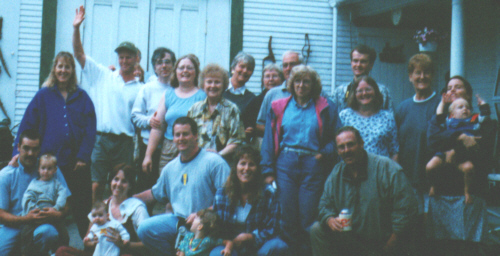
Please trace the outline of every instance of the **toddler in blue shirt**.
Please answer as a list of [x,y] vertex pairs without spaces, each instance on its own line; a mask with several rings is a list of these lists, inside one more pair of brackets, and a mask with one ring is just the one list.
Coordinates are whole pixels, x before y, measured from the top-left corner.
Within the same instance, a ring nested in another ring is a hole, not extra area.
[[220,227],[220,218],[213,210],[207,209],[198,211],[190,229],[191,232],[187,232],[180,244],[176,256],[191,256],[195,255],[202,256],[208,256],[214,247],[224,244],[225,248],[221,252],[222,255],[227,256],[231,255],[233,245],[231,240],[215,239],[214,237]]

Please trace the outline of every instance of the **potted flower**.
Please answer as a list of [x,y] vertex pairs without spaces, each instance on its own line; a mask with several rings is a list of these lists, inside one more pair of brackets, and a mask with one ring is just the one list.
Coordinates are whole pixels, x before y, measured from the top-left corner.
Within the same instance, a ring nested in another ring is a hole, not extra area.
[[441,34],[436,30],[425,27],[423,30],[417,30],[415,36],[414,34],[414,39],[418,44],[419,42],[419,50],[422,51],[428,51],[432,52],[436,51],[437,47],[439,41],[445,38],[445,35]]

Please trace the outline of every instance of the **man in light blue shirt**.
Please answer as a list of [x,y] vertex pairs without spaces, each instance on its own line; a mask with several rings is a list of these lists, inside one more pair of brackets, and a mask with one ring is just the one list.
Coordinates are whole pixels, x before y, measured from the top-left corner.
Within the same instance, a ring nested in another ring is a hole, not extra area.
[[[31,211],[25,216],[21,216],[23,211],[22,197],[32,179],[38,178],[37,163],[37,159],[40,152],[40,134],[35,130],[26,130],[21,134],[18,146],[19,151],[18,166],[7,166],[0,171],[0,253],[3,255],[9,255],[16,245],[20,236],[22,225],[32,223],[46,223],[41,225],[36,228],[33,234],[33,242],[36,248],[41,254],[46,253],[56,245],[60,237],[55,227],[47,222],[63,219],[67,210],[58,211],[53,208],[35,209]],[[56,174],[56,178],[67,190],[67,185],[59,168]]]
[[174,143],[179,151],[179,155],[165,166],[156,184],[150,189],[134,196],[148,203],[158,202],[165,204],[171,202],[173,213],[158,215],[143,221],[136,232],[140,239],[153,255],[175,255],[174,245],[179,221],[185,220],[189,223],[196,216],[196,212],[212,206],[216,191],[223,186],[229,174],[229,167],[223,158],[215,153],[199,148],[198,143],[198,128],[196,122],[188,117],[180,117],[173,124]]

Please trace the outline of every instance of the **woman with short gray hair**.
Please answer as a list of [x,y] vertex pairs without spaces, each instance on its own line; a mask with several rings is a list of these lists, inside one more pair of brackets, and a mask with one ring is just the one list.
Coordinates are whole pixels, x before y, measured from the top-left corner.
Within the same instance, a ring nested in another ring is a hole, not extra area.
[[254,97],[255,99],[255,94],[251,92],[247,89],[245,85],[249,80],[253,73],[255,66],[255,59],[251,55],[244,52],[239,52],[234,58],[231,64],[231,73],[230,84],[227,90],[224,92],[223,97],[229,100],[238,106],[240,113],[243,113],[247,106]]
[[243,123],[246,128],[245,130],[247,137],[247,141],[252,142],[252,144],[257,146],[260,150],[261,139],[264,133],[259,131],[256,127],[257,118],[265,96],[269,90],[273,88],[282,84],[284,80],[283,72],[280,66],[274,63],[272,63],[265,66],[262,72],[261,84],[262,92],[258,96],[251,100],[244,112],[242,114],[242,119]]

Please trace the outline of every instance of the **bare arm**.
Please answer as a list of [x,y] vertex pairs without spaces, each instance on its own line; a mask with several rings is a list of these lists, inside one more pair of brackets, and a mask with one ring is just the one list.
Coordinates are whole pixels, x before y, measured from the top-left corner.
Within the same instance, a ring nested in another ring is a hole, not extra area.
[[231,144],[227,144],[225,148],[222,149],[219,153],[219,155],[224,156],[230,154],[235,151],[236,147],[237,149],[238,144],[232,143]]
[[394,249],[397,244],[398,240],[397,238],[397,234],[393,232],[389,239],[386,243],[384,247],[383,246],[383,250],[387,253],[393,252]]
[[142,166],[143,172],[150,172],[152,168],[152,156],[158,145],[164,133],[165,133],[166,125],[164,118],[166,113],[165,98],[165,94],[161,99],[154,118],[159,122],[161,122],[161,127],[159,128],[153,126],[150,132],[150,135],[145,155]]
[[86,57],[83,48],[81,40],[80,31],[80,26],[84,20],[85,18],[85,10],[83,6],[81,6],[76,10],[76,14],[73,23],[74,30],[73,35],[73,40],[72,38],[73,45],[74,55],[81,67],[83,69],[85,65]]
[[262,137],[263,137],[265,129],[265,125],[257,124],[256,125],[256,132],[257,136]]
[[17,216],[10,213],[2,209],[0,209],[0,223],[3,224],[8,224],[13,226],[25,224],[33,222],[37,220],[41,221],[46,217],[39,217],[40,209],[34,209],[30,211],[27,215],[23,216]]
[[143,201],[145,204],[149,204],[154,202],[157,200],[153,197],[151,189],[149,189],[147,190],[142,192],[138,194],[134,195],[134,197],[139,199]]

